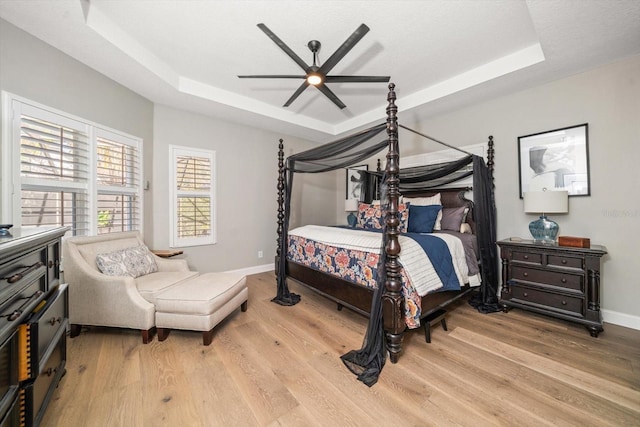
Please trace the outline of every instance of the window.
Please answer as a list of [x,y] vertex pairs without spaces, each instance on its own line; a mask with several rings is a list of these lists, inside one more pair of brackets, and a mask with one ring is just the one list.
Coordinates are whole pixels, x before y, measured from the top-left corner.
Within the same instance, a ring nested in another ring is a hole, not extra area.
[[171,178],[170,192],[171,192],[172,205],[170,222],[171,226],[171,247],[179,247],[212,244],[216,243],[215,210],[215,184],[214,180],[215,170],[215,152],[176,146],[170,146]]
[[139,194],[140,186],[140,174],[138,168],[140,162],[137,147],[125,139],[117,141],[117,136],[108,134],[100,130],[96,139],[97,144],[96,159],[97,194],[97,229],[99,234],[119,231],[140,230],[140,210]]
[[28,227],[47,226],[70,226],[73,235],[90,235],[119,231],[140,230],[142,225],[141,198],[141,139],[122,134],[4,93],[5,105],[10,105],[5,116],[5,129],[10,129],[9,143],[3,147],[4,157],[10,159],[3,164],[3,181],[2,196],[3,204],[12,208],[2,211],[3,218],[7,218],[16,226]]

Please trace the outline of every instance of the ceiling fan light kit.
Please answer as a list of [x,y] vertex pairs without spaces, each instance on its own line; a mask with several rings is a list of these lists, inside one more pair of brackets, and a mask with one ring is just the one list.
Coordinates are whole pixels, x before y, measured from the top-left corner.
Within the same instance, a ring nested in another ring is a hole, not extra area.
[[321,75],[317,73],[309,73],[306,79],[309,84],[315,86],[323,82],[323,79]]
[[378,83],[388,83],[391,76],[331,76],[327,75],[335,66],[362,38],[370,30],[365,24],[361,24],[347,39],[325,62],[321,67],[317,63],[317,54],[321,46],[320,42],[316,40],[309,41],[307,45],[313,54],[313,65],[309,66],[263,23],[256,25],[270,38],[292,59],[304,70],[305,75],[239,75],[238,78],[266,78],[289,79],[304,79],[303,83],[285,103],[283,107],[288,107],[310,84],[319,90],[337,106],[341,109],[347,107],[324,83]]

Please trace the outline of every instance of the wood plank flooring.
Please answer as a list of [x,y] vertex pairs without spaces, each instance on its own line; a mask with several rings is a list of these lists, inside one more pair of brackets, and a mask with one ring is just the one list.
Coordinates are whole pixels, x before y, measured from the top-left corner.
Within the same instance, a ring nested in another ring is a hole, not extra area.
[[266,426],[497,426],[640,426],[640,331],[607,324],[598,338],[592,338],[584,327],[515,309],[508,313],[480,314],[463,301],[447,315],[448,332],[434,325],[431,344],[425,343],[423,329],[405,333],[405,349],[398,364],[387,363],[378,383],[369,389],[345,368],[338,356],[361,347],[367,319],[347,310],[337,311],[335,304],[292,281],[291,290],[302,295],[302,301],[294,307],[283,307],[269,302],[276,292],[273,272],[249,276],[249,310],[243,314],[239,309],[217,327],[211,346],[203,346],[200,332],[173,331],[167,340],[143,345],[137,331],[93,327],[68,342],[67,369],[40,426],[51,427]]

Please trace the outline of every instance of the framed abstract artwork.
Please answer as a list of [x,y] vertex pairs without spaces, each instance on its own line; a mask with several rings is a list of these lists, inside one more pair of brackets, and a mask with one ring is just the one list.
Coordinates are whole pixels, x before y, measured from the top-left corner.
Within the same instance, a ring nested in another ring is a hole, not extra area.
[[588,144],[588,124],[583,124],[529,135],[518,137],[519,177],[519,195],[522,199],[524,193],[530,191],[557,190],[567,190],[570,196],[590,196],[590,188]]
[[365,177],[361,171],[368,171],[368,165],[360,165],[358,166],[354,166],[346,170],[346,199],[352,199],[361,200],[362,191]]

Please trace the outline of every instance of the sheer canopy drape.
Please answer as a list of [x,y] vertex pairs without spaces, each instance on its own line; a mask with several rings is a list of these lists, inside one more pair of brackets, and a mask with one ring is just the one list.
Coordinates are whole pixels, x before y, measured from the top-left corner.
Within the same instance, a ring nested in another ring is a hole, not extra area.
[[[475,219],[477,226],[477,240],[481,267],[482,283],[478,295],[473,297],[473,303],[481,312],[497,311],[497,251],[495,245],[495,204],[491,172],[482,157],[470,154],[455,161],[400,170],[400,191],[422,190],[434,188],[453,183],[472,176]],[[316,148],[288,157],[280,177],[283,185],[283,221],[280,232],[277,265],[277,295],[272,301],[282,305],[295,305],[301,297],[290,292],[286,280],[286,264],[287,240],[294,173],[317,173],[335,170],[359,164],[388,147],[388,135],[379,136],[386,128],[386,124],[380,124],[355,134]],[[381,235],[381,254],[379,266],[378,285],[371,308],[369,323],[362,348],[345,354],[342,358],[348,368],[358,375],[359,379],[369,386],[375,384],[386,359],[381,303],[385,285],[384,265],[386,229]],[[384,191],[387,171],[373,171],[367,175],[366,198],[380,197],[385,216],[388,208]]]

